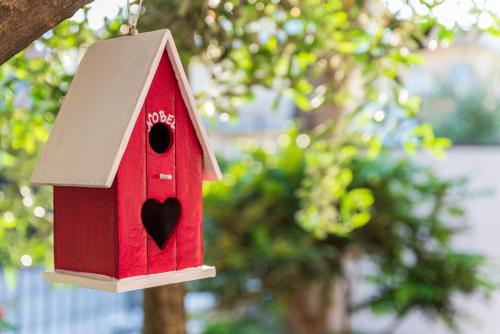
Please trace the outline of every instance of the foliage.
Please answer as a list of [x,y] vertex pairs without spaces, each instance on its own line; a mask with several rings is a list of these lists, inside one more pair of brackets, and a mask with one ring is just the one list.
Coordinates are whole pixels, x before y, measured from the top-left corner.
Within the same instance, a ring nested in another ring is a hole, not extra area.
[[265,333],[269,329],[261,323],[258,319],[237,319],[235,320],[226,320],[216,321],[208,325],[208,327],[204,330],[203,334],[231,334],[235,333],[244,334],[258,334]]
[[5,320],[4,321],[5,315],[5,311],[3,307],[1,305],[0,308],[0,333],[2,332],[13,331],[16,329],[15,326],[14,326]]
[[352,184],[369,188],[376,194],[372,222],[349,237],[355,247],[360,247],[377,267],[377,273],[369,276],[369,282],[377,287],[377,292],[365,302],[353,308],[369,306],[375,311],[383,313],[395,313],[399,318],[417,309],[432,317],[437,315],[453,328],[458,315],[453,303],[453,297],[457,294],[469,295],[478,291],[487,292],[491,287],[481,275],[479,270],[486,260],[483,256],[454,249],[452,242],[454,236],[464,231],[464,211],[460,202],[466,197],[463,180],[442,180],[430,169],[419,166],[406,160],[392,160],[387,155],[373,161],[360,160],[352,162],[356,177]]
[[[434,81],[438,83],[434,92],[421,95],[424,100],[421,118],[432,123],[437,134],[448,137],[456,144],[500,144],[500,117],[499,112],[500,100],[493,90],[494,85],[490,85],[490,80],[482,80],[473,74],[472,70],[464,64],[460,66],[455,65],[455,70],[445,76],[438,76]],[[496,69],[490,69],[492,78]]]
[[4,320],[0,320],[0,332],[11,332],[15,331],[16,327],[5,321]]
[[[439,152],[449,142],[434,136],[430,127],[408,127],[418,108],[418,98],[408,96],[398,77],[399,69],[421,61],[412,51],[424,47],[431,36],[448,43],[453,37],[453,31],[439,24],[432,15],[420,16],[416,10],[410,19],[402,19],[399,14],[388,11],[379,1],[347,1],[333,0],[322,2],[316,0],[280,2],[230,1],[169,1],[151,0],[145,3],[146,12],[141,19],[140,30],[168,27],[173,31],[186,66],[193,59],[203,62],[212,75],[214,86],[198,96],[201,109],[208,114],[213,110],[234,115],[235,106],[251,96],[253,87],[260,85],[271,87],[282,94],[291,94],[299,108],[305,110],[333,108],[337,126],[324,136],[330,141],[317,154],[329,155],[330,163],[312,164],[302,186],[299,222],[318,236],[323,237],[329,233],[345,233],[364,224],[369,217],[370,195],[361,189],[348,194],[345,189],[350,185],[348,166],[352,154],[338,154],[339,145],[347,141],[373,155],[384,145],[387,128],[406,129],[401,139],[410,151],[421,145]],[[60,101],[67,88],[80,54],[91,41],[117,35],[120,28],[120,17],[106,23],[106,29],[98,31],[87,29],[87,19],[64,22],[35,42],[33,46],[3,65],[0,72],[0,88],[2,95],[0,106],[0,127],[2,134],[0,157],[0,241],[9,240],[9,247],[0,247],[2,265],[18,265],[21,254],[30,254],[36,263],[51,258],[45,246],[50,239],[50,194],[47,188],[29,188],[28,181],[35,159],[52,123]],[[321,192],[321,201],[311,185],[335,184],[336,191]],[[384,122],[375,121],[373,117],[378,110],[386,114]],[[360,195],[366,199],[361,202],[352,199]],[[430,10],[439,3],[424,4]],[[339,201],[342,212],[336,212]]]
[[[236,118],[236,111],[241,102],[252,97],[253,88],[261,85],[283,94],[291,95],[297,107],[302,111],[327,110],[329,119],[336,120],[334,127],[324,135],[325,142],[312,153],[302,187],[298,223],[319,237],[325,238],[328,234],[347,233],[364,225],[369,220],[370,194],[361,189],[346,193],[350,183],[349,163],[354,154],[366,153],[373,156],[384,147],[395,144],[402,145],[412,154],[421,147],[441,156],[450,143],[448,139],[436,137],[428,124],[417,125],[416,117],[420,101],[417,97],[409,96],[399,75],[401,70],[421,63],[422,59],[415,53],[429,45],[450,45],[459,26],[443,26],[432,12],[442,9],[442,1],[404,2],[411,15],[403,15],[403,9],[390,11],[383,1],[372,0],[352,1],[339,0],[269,1],[171,1],[149,0],[140,25],[147,30],[169,26],[179,42],[185,64],[194,59],[204,64],[212,78],[212,85],[199,95],[198,100],[202,111],[211,116],[215,111]],[[470,14],[476,18],[488,10],[473,6]],[[353,145],[349,152],[339,152],[346,142]],[[313,155],[328,155],[328,159],[319,161]],[[359,196],[363,197],[363,201],[352,200]]]
[[[481,284],[476,271],[483,259],[472,255],[457,254],[450,247],[449,240],[454,232],[445,226],[443,217],[449,203],[443,203],[454,187],[424,171],[424,183],[408,176],[423,171],[405,160],[395,161],[378,155],[392,145],[403,145],[410,153],[422,147],[440,155],[449,142],[435,136],[430,126],[416,122],[420,99],[409,95],[399,76],[399,71],[422,61],[415,53],[432,42],[450,44],[457,29],[442,26],[431,13],[442,1],[418,1],[428,14],[422,16],[422,7],[406,19],[398,12],[391,12],[379,0],[229,1],[183,1],[147,0],[139,29],[144,31],[168,27],[172,30],[185,65],[193,61],[202,62],[212,76],[212,85],[198,96],[199,107],[208,117],[223,114],[236,118],[236,109],[244,101],[250,99],[255,86],[264,86],[292,96],[301,111],[325,110],[334,123],[298,140],[297,131],[287,134],[289,142],[311,143],[306,152],[290,144],[275,155],[259,150],[244,155],[241,161],[227,166],[227,176],[222,183],[212,185],[207,194],[207,214],[210,219],[207,228],[208,254],[221,272],[217,280],[207,281],[225,305],[238,304],[244,298],[259,306],[266,305],[278,311],[286,309],[290,290],[305,289],[317,279],[331,280],[334,275],[344,274],[340,262],[348,247],[357,245],[379,268],[372,282],[388,278],[373,297],[357,307],[369,307],[402,315],[418,308],[453,319],[454,309],[450,298],[456,292],[471,292]],[[106,22],[106,29],[94,31],[87,28],[87,20],[64,22],[0,68],[0,133],[0,265],[19,267],[21,255],[28,254],[35,264],[50,261],[51,222],[50,193],[47,187],[29,187],[28,180],[41,145],[47,138],[50,127],[73,74],[77,59],[92,40],[118,35],[120,18]],[[441,203],[434,215],[417,216],[417,205]],[[437,246],[434,250],[425,248],[426,242],[416,243],[422,232]],[[406,252],[414,253],[416,260],[413,264],[404,261]],[[394,239],[385,238],[384,227],[388,230]],[[482,11],[472,8],[473,15],[480,16]],[[422,263],[429,263],[429,269],[421,270]],[[399,196],[407,201],[398,207]],[[437,275],[436,268],[449,268]],[[403,279],[406,272],[411,280]]]
[[367,278],[375,293],[359,304],[349,305],[353,311],[369,308],[377,312],[403,317],[417,309],[431,316],[439,316],[451,326],[455,325],[456,313],[453,298],[458,294],[468,294],[487,290],[488,286],[479,274],[479,268],[484,262],[483,256],[457,251],[452,246],[452,238],[463,229],[463,211],[459,201],[465,190],[461,180],[441,180],[429,169],[418,165],[405,158],[396,158],[385,153],[374,159],[359,157],[351,158],[352,181],[348,187],[348,193],[356,189],[365,189],[374,195],[368,224],[346,235],[340,235],[319,239],[301,230],[297,223],[296,212],[300,210],[298,191],[305,174],[307,152],[296,145],[297,129],[288,134],[290,143],[273,154],[257,149],[246,152],[237,160],[225,166],[226,176],[222,182],[211,184],[206,191],[205,210],[207,218],[207,258],[219,269],[217,278],[202,283],[218,296],[220,305],[232,309],[238,306],[270,303],[276,310],[285,309],[284,314],[289,314],[289,297],[297,289],[306,290],[317,281],[333,281],[336,275],[349,276],[343,264],[347,256],[353,263],[367,258],[373,267]]

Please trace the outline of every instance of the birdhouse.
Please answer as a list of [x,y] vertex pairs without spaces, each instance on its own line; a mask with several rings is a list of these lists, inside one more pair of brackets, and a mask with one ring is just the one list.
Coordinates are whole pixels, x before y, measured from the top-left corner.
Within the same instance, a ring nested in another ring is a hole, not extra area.
[[49,281],[72,284],[109,291],[120,292],[216,276],[215,268],[204,265],[202,222],[202,180],[219,180],[221,173],[199,116],[195,102],[170,31],[160,30],[96,43],[88,47],[62,105],[49,139],[42,153],[32,177],[32,183],[53,185],[54,215],[54,254],[55,270],[44,274]]

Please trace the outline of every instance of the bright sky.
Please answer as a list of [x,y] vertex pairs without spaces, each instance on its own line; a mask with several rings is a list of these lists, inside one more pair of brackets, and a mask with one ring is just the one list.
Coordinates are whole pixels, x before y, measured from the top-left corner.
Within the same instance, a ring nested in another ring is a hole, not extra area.
[[[125,7],[127,2],[126,0],[96,0],[89,5],[90,9],[88,14],[89,24],[89,28],[96,30],[103,28],[105,18],[113,19],[118,15],[121,7]],[[83,20],[83,11],[79,10],[72,18],[73,20],[78,21]],[[133,0],[130,2],[133,3]]]
[[[438,6],[432,11],[431,15],[437,18],[439,22],[449,28],[453,27],[456,24],[465,29],[476,23],[476,16],[470,14],[470,10],[476,5],[480,9],[484,10],[477,20],[478,26],[483,29],[490,27],[494,22],[492,16],[487,12],[490,11],[500,16],[500,0],[445,0],[442,4]],[[403,18],[409,18],[412,14],[412,8],[406,3],[408,0],[383,0],[387,7],[391,12],[396,13]],[[409,0],[410,3],[418,14],[423,15],[428,15],[429,11],[425,5],[421,4],[422,0]],[[433,0],[427,0],[429,3]]]
[[[437,18],[439,22],[448,27],[452,27],[455,23],[464,28],[468,28],[476,22],[476,17],[468,13],[474,3],[479,7],[497,14],[500,16],[500,0],[445,0],[442,4],[436,7],[431,14]],[[102,28],[104,24],[104,18],[114,18],[118,15],[120,7],[126,7],[126,0],[96,0],[90,4],[89,19],[89,27],[96,30]],[[411,7],[406,4],[408,0],[385,0],[384,2],[390,11],[396,13],[402,18],[409,18],[413,14]],[[485,12],[478,17],[478,24],[480,28],[487,28],[494,23],[493,19],[489,13]],[[420,4],[421,0],[409,0],[410,3],[414,6],[415,10],[418,14],[425,15],[429,14],[426,7]],[[81,10],[74,15],[73,19],[78,21],[83,18]],[[431,2],[434,0],[423,0]],[[136,9],[135,5],[132,10]],[[146,4],[148,0],[144,0]]]

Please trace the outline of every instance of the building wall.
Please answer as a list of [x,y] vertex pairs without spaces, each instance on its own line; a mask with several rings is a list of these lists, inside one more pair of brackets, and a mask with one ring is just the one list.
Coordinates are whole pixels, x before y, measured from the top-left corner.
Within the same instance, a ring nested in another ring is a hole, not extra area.
[[[483,254],[488,257],[488,264],[485,270],[490,277],[498,282],[498,268],[500,264],[500,216],[497,212],[500,208],[500,146],[457,146],[449,151],[447,159],[443,161],[434,160],[426,156],[420,156],[419,160],[433,167],[440,176],[447,178],[466,176],[469,180],[469,186],[475,196],[465,202],[470,229],[455,240],[455,245],[460,249]],[[480,296],[468,298],[457,297],[456,302],[460,309],[464,311],[461,321],[461,333],[468,334],[497,334],[500,330],[500,291],[492,294],[488,300]],[[410,317],[405,321],[396,333],[401,334],[418,334],[423,333],[438,334],[453,333],[437,321],[431,321],[418,314]],[[377,318],[367,312],[353,318],[354,328],[376,333],[387,326],[391,319],[383,319]],[[369,288],[358,285],[356,294],[369,293]]]

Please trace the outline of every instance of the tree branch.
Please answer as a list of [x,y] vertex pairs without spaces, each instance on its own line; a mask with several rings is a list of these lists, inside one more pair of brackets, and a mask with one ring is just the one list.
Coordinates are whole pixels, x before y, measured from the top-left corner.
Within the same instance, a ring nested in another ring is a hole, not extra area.
[[78,9],[93,0],[2,0],[0,3],[0,65],[5,62],[17,53],[29,46],[30,44],[49,30],[65,19],[71,17]]

